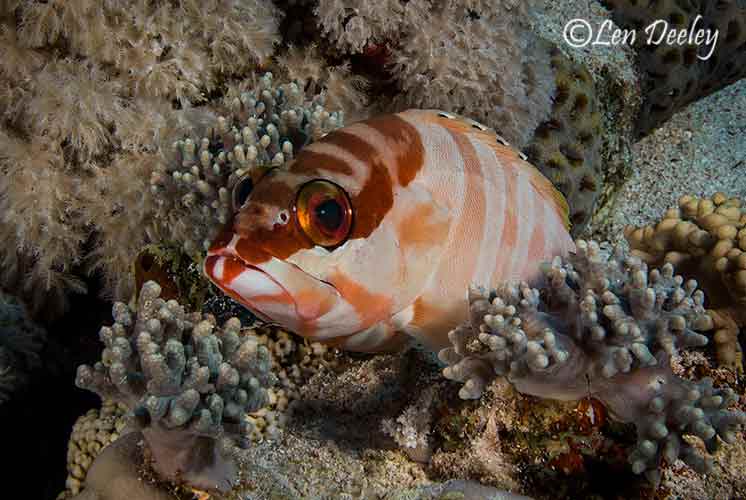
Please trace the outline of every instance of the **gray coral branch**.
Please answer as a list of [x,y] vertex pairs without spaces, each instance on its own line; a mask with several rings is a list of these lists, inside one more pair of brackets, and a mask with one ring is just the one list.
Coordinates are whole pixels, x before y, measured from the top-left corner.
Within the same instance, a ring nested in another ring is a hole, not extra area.
[[235,478],[235,469],[223,456],[233,440],[242,443],[251,430],[246,415],[263,407],[268,401],[267,388],[275,383],[269,352],[254,335],[242,334],[240,321],[234,317],[219,328],[213,316],[187,312],[177,301],[160,299],[161,288],[154,282],[146,282],[141,290],[136,311],[121,302],[113,306],[114,325],[100,328],[100,337],[105,346],[100,361],[92,367],[85,365],[79,366],[76,381],[78,386],[95,392],[105,399],[113,399],[128,407],[141,427],[154,459],[154,468],[167,479],[182,479],[194,486],[224,490],[229,488]]
[[495,376],[506,376],[519,392],[552,399],[575,400],[591,394],[603,402],[615,419],[636,424],[639,442],[628,458],[635,473],[645,472],[650,481],[658,482],[662,458],[671,463],[679,457],[701,474],[711,470],[713,462],[681,438],[686,434],[699,437],[711,453],[718,448],[719,440],[734,442],[736,431],[746,425],[746,413],[727,409],[739,399],[730,388],[714,388],[712,380],[690,381],[674,375],[669,362],[680,350],[707,345],[708,339],[699,332],[711,329],[713,324],[704,307],[704,295],[693,280],[685,282],[669,263],[651,271],[639,258],[628,255],[619,248],[610,251],[593,242],[577,241],[577,251],[564,259],[558,257],[543,266],[543,282],[541,288],[532,288],[525,284],[503,286],[500,290],[470,289],[471,323],[452,331],[449,336],[453,346],[439,352],[440,359],[449,365],[444,370],[445,377],[464,383],[459,393],[463,399],[478,398]]

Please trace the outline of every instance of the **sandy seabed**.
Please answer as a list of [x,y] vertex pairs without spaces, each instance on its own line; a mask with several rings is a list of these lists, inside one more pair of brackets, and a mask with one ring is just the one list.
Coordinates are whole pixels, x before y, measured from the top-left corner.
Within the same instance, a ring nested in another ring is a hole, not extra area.
[[616,200],[611,223],[604,232],[604,238],[614,242],[623,240],[623,229],[626,224],[644,225],[660,218],[668,208],[677,207],[677,200],[683,195],[709,196],[721,190],[728,196],[746,198],[746,80],[741,80],[710,96],[692,104],[672,117],[666,124],[633,146],[634,164],[634,173],[622,188]]

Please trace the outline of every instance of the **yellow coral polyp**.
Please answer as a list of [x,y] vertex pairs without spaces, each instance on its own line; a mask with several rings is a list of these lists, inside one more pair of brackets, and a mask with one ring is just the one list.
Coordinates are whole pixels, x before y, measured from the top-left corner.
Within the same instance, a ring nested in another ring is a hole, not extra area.
[[689,195],[680,197],[678,207],[669,209],[658,223],[638,228],[629,226],[624,231],[633,253],[650,265],[656,266],[668,263],[675,265],[686,277],[698,280],[711,300],[709,306],[715,325],[714,339],[719,363],[739,372],[743,373],[743,357],[738,340],[740,329],[746,325],[746,238],[746,211],[741,200],[729,197],[720,191],[707,199]]

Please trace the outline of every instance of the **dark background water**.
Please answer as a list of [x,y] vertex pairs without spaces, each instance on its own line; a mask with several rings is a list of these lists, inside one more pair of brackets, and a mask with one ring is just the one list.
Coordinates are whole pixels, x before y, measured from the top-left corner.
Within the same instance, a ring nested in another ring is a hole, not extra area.
[[84,363],[91,364],[99,359],[102,346],[98,339],[98,331],[101,325],[111,323],[111,304],[99,298],[100,285],[94,278],[88,283],[89,291],[86,295],[72,296],[69,311],[51,324],[43,325],[47,330],[48,338],[42,353],[42,367],[32,373],[28,384],[14,393],[9,401],[0,405],[0,451],[2,458],[3,491],[0,498],[5,498],[9,490],[18,492],[11,497],[33,500],[53,500],[65,489],[67,444],[75,419],[90,409],[100,407],[98,395],[77,388],[74,383],[77,366]]

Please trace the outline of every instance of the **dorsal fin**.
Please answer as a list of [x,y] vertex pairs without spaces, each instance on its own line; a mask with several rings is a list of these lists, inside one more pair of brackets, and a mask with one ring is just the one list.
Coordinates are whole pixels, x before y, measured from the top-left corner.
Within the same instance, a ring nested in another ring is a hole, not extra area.
[[521,169],[529,173],[532,186],[542,197],[554,204],[567,230],[572,226],[569,217],[569,207],[565,197],[537,168],[527,161],[527,157],[521,152],[512,146],[503,138],[492,129],[471,119],[452,113],[435,110],[415,110],[426,119],[434,121],[449,129],[468,135],[491,147],[498,158],[503,160],[505,167]]

